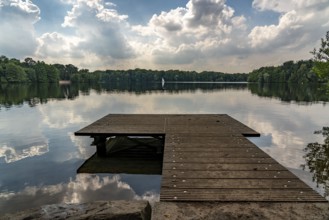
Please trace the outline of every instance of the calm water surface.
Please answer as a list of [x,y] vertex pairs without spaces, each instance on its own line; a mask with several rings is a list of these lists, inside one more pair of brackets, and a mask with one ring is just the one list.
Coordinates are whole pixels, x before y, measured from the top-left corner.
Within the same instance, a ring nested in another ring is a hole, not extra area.
[[310,186],[321,194],[325,193],[326,188],[312,181],[314,173],[300,167],[307,162],[304,149],[308,144],[316,142],[323,143],[323,137],[313,132],[329,125],[329,97],[323,91],[313,88],[304,88],[286,85],[267,85],[263,86],[243,84],[166,84],[163,89],[160,84],[148,85],[65,85],[61,86],[49,85],[0,85],[0,214],[55,203],[78,203],[96,200],[137,199],[159,200],[161,175],[101,174],[76,174],[77,168],[96,151],[90,144],[92,140],[88,137],[74,137],[74,132],[102,117],[110,113],[164,113],[168,114],[201,113],[228,114],[261,133],[261,137],[250,139],[258,146],[294,173]]

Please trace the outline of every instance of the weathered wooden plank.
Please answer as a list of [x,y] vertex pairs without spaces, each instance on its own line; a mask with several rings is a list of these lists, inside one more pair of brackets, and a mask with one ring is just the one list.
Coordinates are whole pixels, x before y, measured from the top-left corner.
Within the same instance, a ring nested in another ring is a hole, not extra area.
[[231,132],[228,131],[223,129],[222,130],[218,129],[210,128],[196,128],[180,127],[177,127],[173,128],[167,128],[165,129],[165,133],[174,133],[177,135],[183,134],[181,135],[188,134],[196,134],[200,135],[205,134],[208,136],[212,136],[211,135],[215,136],[215,135],[219,137],[223,136],[228,137],[243,137],[241,133],[237,133],[233,131]]
[[246,189],[285,189],[283,190],[290,189],[298,189],[302,190],[305,189],[309,190],[310,188],[305,183],[301,181],[297,178],[285,179],[219,179],[221,180],[215,179],[186,179],[166,178],[162,180],[162,185],[160,186],[164,189],[167,188],[172,189],[174,188],[179,189],[181,188],[184,189],[241,189],[239,188]]
[[184,170],[195,171],[199,170],[216,171],[250,171],[261,170],[266,171],[264,170],[281,171],[286,170],[286,168],[279,164],[232,164],[210,163],[206,163],[202,164],[196,163],[179,163],[181,164],[173,163],[163,163],[163,170]]
[[203,152],[201,148],[199,152],[178,152],[166,151],[165,153],[165,157],[173,158],[174,157],[178,158],[179,157],[186,158],[190,157],[197,158],[262,158],[269,157],[267,154],[261,151],[257,152],[242,151],[234,152],[220,152],[216,151],[210,152]]
[[311,190],[288,189],[285,190],[281,189],[271,189],[267,190],[261,189],[224,189],[226,190],[218,189],[201,189],[203,190],[195,189],[162,189],[160,197],[161,201],[220,201],[265,201],[288,202],[286,201],[295,202],[327,202],[323,197]]
[[202,149],[212,148],[213,149],[228,148],[251,148],[259,149],[252,144],[250,143],[224,143],[226,142],[218,143],[211,143],[200,141],[188,143],[186,142],[181,143],[176,141],[169,141],[171,142],[166,141],[166,149],[173,150],[171,149],[176,149],[184,151],[185,150],[191,149],[195,148],[194,149],[198,148],[199,150]]
[[230,136],[218,136],[214,134],[213,133],[209,134],[204,133],[204,136],[200,136],[201,134],[202,133],[195,135],[189,135],[182,133],[179,134],[182,136],[168,136],[168,134],[166,134],[166,142],[170,143],[174,142],[178,144],[187,144],[185,143],[192,144],[212,144],[216,145],[223,144],[252,144],[249,140],[243,137],[239,136],[237,136],[233,138]]
[[90,136],[103,135],[121,135],[123,134],[127,136],[130,135],[159,135],[163,135],[164,133],[164,128],[160,126],[156,125],[148,125],[144,127],[142,127],[138,125],[122,126],[118,125],[108,126],[98,126],[94,125],[96,126],[87,127],[75,133],[75,135],[86,135]]
[[242,146],[230,147],[226,147],[228,146],[222,147],[220,146],[216,147],[210,146],[212,147],[205,146],[201,144],[197,147],[174,147],[170,147],[166,145],[165,151],[168,152],[201,152],[199,151],[206,152],[256,152],[263,152],[262,150],[253,146],[246,146],[240,147]]
[[163,170],[162,174],[164,179],[165,178],[178,178],[182,179],[186,178],[213,179],[223,179],[234,178],[238,179],[245,178],[249,178],[256,179],[254,178],[265,179],[270,179],[291,178],[295,178],[295,175],[293,174],[289,171],[288,170],[284,171],[233,171],[235,172],[227,171],[206,171],[208,170],[200,171],[189,171],[167,170]]
[[185,163],[197,163],[201,164],[208,163],[215,163],[234,164],[266,164],[270,163],[274,164],[278,163],[273,159],[268,157],[266,158],[187,158],[179,157],[175,159],[171,157],[164,157],[163,160],[164,163],[178,163],[176,164]]

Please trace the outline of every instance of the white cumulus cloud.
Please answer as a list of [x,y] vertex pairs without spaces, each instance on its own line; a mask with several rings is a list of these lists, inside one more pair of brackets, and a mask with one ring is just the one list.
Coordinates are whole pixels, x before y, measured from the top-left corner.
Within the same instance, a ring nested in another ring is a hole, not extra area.
[[38,7],[29,0],[24,1],[20,0],[0,0],[0,16],[1,20],[0,25],[0,53],[8,56],[12,56],[18,58],[23,58],[24,56],[28,56],[33,55],[37,47],[37,43],[35,33],[34,25],[40,18],[40,11]]
[[104,2],[100,0],[88,1],[90,0],[78,0],[73,6],[71,11],[69,11],[63,23],[63,27],[70,27],[74,29],[77,37],[81,40],[74,49],[94,53],[100,56],[118,59],[125,59],[133,56],[134,52],[128,42],[124,34],[124,29],[128,24],[126,21],[127,15],[121,15],[114,9],[107,8]]
[[[225,0],[192,0],[187,3],[186,7],[180,7],[157,15],[153,15],[147,26],[135,26],[134,30],[140,33],[142,37],[148,36],[154,38],[150,53],[154,62],[158,64],[192,64],[198,60],[203,59],[211,58],[215,52],[219,56],[229,53],[233,54],[237,53],[236,48],[232,48],[233,41],[238,41],[244,35],[236,33],[244,33],[246,29],[246,20],[244,16],[234,16],[234,9],[226,5]],[[147,44],[151,44],[148,40]]]
[[37,56],[49,62],[73,63],[82,68],[101,68],[109,64],[125,62],[126,60],[135,56],[134,48],[131,46],[126,32],[130,30],[129,24],[127,21],[128,16],[118,13],[113,3],[105,2],[102,0],[73,0],[68,2],[62,2],[72,6],[71,10],[67,12],[66,16],[63,19],[62,28],[62,32],[45,33],[38,38],[39,46],[37,52]]

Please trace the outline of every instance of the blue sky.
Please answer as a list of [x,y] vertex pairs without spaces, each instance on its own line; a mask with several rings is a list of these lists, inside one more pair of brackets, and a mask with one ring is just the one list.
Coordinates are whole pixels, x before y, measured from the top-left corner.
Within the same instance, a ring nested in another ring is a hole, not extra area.
[[312,57],[309,51],[319,46],[320,39],[329,29],[329,0],[171,0],[167,1],[159,0],[43,0],[0,0],[0,55],[22,59],[29,57],[51,63],[72,63],[80,68],[97,69],[128,69],[133,68],[194,70],[198,71],[209,70],[228,72],[247,72],[264,65],[278,65],[288,60],[308,59]]

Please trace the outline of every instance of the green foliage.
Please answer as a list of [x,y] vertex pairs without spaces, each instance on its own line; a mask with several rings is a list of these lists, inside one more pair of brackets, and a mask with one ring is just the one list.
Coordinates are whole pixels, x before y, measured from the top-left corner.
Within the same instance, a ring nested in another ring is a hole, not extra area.
[[36,82],[37,80],[36,73],[34,69],[32,68],[26,68],[24,69],[27,75],[29,81],[32,82]]
[[253,71],[249,73],[248,82],[269,83],[280,83],[285,82],[298,83],[302,83],[317,82],[318,78],[312,69],[313,67],[313,60],[306,60],[304,61],[299,61],[295,63],[292,61],[285,62],[284,64],[276,67],[270,66],[272,67],[262,67]]
[[[55,65],[50,65],[43,62],[38,61],[34,61],[33,59],[29,57],[25,58],[23,62],[21,62],[17,59],[10,59],[4,56],[0,56],[0,83],[23,83],[27,82],[50,83],[58,83],[60,79],[60,72]],[[67,65],[71,68],[72,65]]]
[[318,76],[322,79],[326,81],[328,81],[329,77],[329,62],[321,62],[315,61],[315,64],[313,70],[317,75]]
[[12,83],[26,82],[27,80],[27,76],[23,68],[12,62],[8,62],[10,63],[5,64],[5,75],[7,82]]
[[51,65],[46,65],[45,67],[46,69],[48,81],[50,83],[55,83],[59,81],[60,80],[59,75],[60,77],[60,73],[59,71],[55,66]]
[[74,74],[78,73],[78,68],[71,64],[66,65],[60,64],[54,64],[54,65],[59,71],[61,81],[62,80],[71,80],[71,78]]
[[314,56],[314,66],[313,70],[317,75],[319,77],[325,81],[328,81],[329,79],[329,31],[328,31],[325,38],[321,38],[321,44],[319,49],[317,51],[314,47],[314,50],[311,52]]
[[37,62],[37,64],[32,67],[34,68],[36,75],[36,79],[38,83],[47,83],[48,81],[47,68],[45,63],[43,62]]
[[24,77],[18,77],[21,81],[13,80],[13,76],[8,76],[10,81],[7,78],[7,72],[1,69],[0,70],[0,83],[11,82],[16,81],[22,82],[55,83],[61,80],[69,80],[73,82],[88,83],[96,83],[100,82],[105,83],[115,83],[119,82],[134,83],[161,82],[162,77],[167,81],[198,81],[217,82],[221,81],[226,82],[228,81],[233,82],[246,81],[248,77],[248,74],[239,73],[235,74],[227,74],[219,72],[205,71],[198,73],[194,71],[187,71],[173,70],[163,71],[139,69],[129,70],[110,70],[102,71],[98,70],[90,73],[88,69],[82,69],[80,70],[75,66],[71,64],[64,65],[60,64],[49,65],[41,61],[35,61],[29,57],[25,58],[23,63],[16,59],[9,59],[4,56],[0,56],[0,67],[2,67],[8,63],[11,63],[19,67],[19,72],[26,76]]
[[112,83],[117,82],[140,83],[146,83],[161,82],[162,77],[167,81],[173,82],[184,81],[193,81],[212,82],[229,81],[233,82],[246,81],[248,76],[247,74],[226,74],[218,72],[206,71],[199,73],[192,71],[170,70],[166,71],[148,70],[142,69],[136,69],[132,70],[116,70],[96,71],[92,73],[80,72],[74,75],[74,77],[70,79],[74,81],[85,82],[97,82]]
[[24,59],[24,61],[23,65],[27,67],[31,67],[35,65],[36,63],[36,61],[35,61],[31,58],[28,57]]

